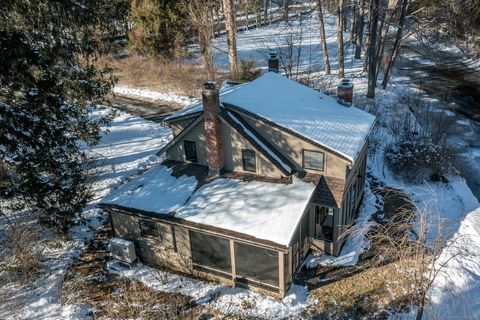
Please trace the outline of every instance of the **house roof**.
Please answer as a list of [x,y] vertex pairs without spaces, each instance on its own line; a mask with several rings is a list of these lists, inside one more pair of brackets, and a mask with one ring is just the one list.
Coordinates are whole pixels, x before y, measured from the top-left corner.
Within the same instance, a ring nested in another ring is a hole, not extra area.
[[[201,114],[203,111],[203,105],[201,99],[191,105],[186,107],[181,110],[174,113],[164,119],[164,121],[168,122],[172,122],[178,120],[188,117],[194,116],[196,114]],[[221,98],[232,93],[233,92],[241,88],[247,84],[231,84],[225,81],[222,86],[219,92]]]
[[102,204],[111,204],[161,213],[168,214],[174,211],[184,204],[195,190],[197,185],[197,179],[193,176],[184,175],[178,178],[172,175],[172,169],[162,165],[158,165],[148,170],[132,180],[121,186],[111,194],[101,201]]
[[316,188],[313,183],[304,182],[295,177],[290,184],[259,181],[244,181],[237,179],[218,178],[203,184],[197,189],[197,183],[196,174],[178,176],[175,172],[175,168],[169,168],[165,165],[158,165],[117,189],[114,193],[103,200],[102,204],[117,206],[156,213],[162,216],[170,216],[195,223],[240,233],[263,240],[270,241],[277,244],[288,246],[313,192]]
[[[222,91],[220,97],[221,101],[227,109],[237,108],[273,123],[337,153],[348,160],[353,162],[361,150],[375,120],[375,116],[354,107],[348,107],[338,103],[335,99],[275,73],[269,72],[247,84],[227,88]],[[187,115],[193,112],[201,112],[201,102],[172,115],[166,121]]]
[[341,208],[342,204],[345,185],[345,180],[329,177],[321,176],[318,182],[314,192],[312,196],[312,203],[323,206],[326,206],[336,208]]

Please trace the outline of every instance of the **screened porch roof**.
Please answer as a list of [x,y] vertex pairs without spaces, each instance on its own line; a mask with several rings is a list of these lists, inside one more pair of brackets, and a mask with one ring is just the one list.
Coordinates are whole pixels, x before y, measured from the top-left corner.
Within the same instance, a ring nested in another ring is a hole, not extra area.
[[147,171],[121,187],[101,202],[105,205],[112,205],[141,210],[158,214],[164,216],[169,216],[199,224],[243,234],[282,245],[288,246],[294,234],[296,228],[315,189],[315,184],[303,181],[295,177],[290,184],[261,181],[246,181],[229,178],[219,178],[212,180],[206,180],[185,171],[184,175],[175,174],[175,170],[165,165],[159,165]]

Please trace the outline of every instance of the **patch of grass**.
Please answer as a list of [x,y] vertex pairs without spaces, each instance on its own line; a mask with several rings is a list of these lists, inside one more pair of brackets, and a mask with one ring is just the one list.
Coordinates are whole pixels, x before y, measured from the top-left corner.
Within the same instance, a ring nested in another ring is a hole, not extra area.
[[406,277],[403,277],[401,272],[398,272],[396,264],[390,264],[384,266],[366,269],[365,271],[323,286],[310,292],[310,296],[318,299],[314,308],[309,308],[307,316],[315,318],[334,317],[353,319],[362,318],[370,318],[383,319],[388,317],[387,310],[400,310],[408,306],[410,294],[405,288]]
[[157,58],[145,57],[138,55],[132,55],[122,59],[106,56],[101,59],[99,63],[103,66],[107,66],[111,68],[118,79],[120,85],[123,85],[136,88],[143,88],[155,91],[172,92],[191,97],[198,97],[203,83],[210,80],[214,80],[220,82],[227,78],[227,74],[221,72],[217,72],[214,79],[208,79],[203,69],[198,65],[185,60],[174,60]]

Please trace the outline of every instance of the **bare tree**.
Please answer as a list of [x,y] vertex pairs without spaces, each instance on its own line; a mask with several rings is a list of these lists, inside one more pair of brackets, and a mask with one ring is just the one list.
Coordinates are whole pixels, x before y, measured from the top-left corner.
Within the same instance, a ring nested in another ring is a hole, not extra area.
[[338,75],[339,78],[343,78],[345,76],[344,67],[344,50],[343,37],[344,21],[343,16],[344,4],[344,0],[337,0],[337,27],[338,49],[338,66],[339,70]]
[[322,51],[324,66],[324,70],[326,75],[330,75],[331,72],[330,67],[326,38],[325,31],[324,20],[322,8],[322,0],[317,0],[317,5],[319,24],[322,47],[323,53]]
[[363,39],[364,24],[365,12],[365,0],[360,0],[358,14],[356,30],[356,39],[355,58],[360,60],[361,56],[361,51]]
[[394,43],[388,64],[383,78],[382,85],[384,89],[387,87],[389,80],[392,67],[395,60],[398,54],[402,38],[403,29],[405,24],[407,11],[410,1],[408,0],[401,0],[401,11],[396,35]]
[[370,41],[368,53],[368,79],[367,98],[374,98],[375,94],[376,82],[375,83],[376,75],[376,61],[377,53],[376,55],[377,48],[376,44],[377,30],[379,10],[379,0],[371,0],[370,6],[369,10],[371,15],[370,27],[369,38],[370,36]]
[[204,68],[208,78],[213,80],[215,75],[212,51],[212,37],[213,21],[211,20],[210,9],[212,0],[207,1],[199,0],[184,0],[182,4],[183,9],[188,15],[193,26],[197,32],[200,47],[204,63]]
[[287,24],[289,21],[289,0],[285,0],[283,1],[284,13],[284,19]]
[[223,0],[224,13],[226,20],[227,38],[227,42],[229,51],[228,53],[230,68],[230,76],[233,80],[238,78],[238,72],[237,49],[236,36],[237,32],[236,21],[236,15],[235,4],[234,0]]

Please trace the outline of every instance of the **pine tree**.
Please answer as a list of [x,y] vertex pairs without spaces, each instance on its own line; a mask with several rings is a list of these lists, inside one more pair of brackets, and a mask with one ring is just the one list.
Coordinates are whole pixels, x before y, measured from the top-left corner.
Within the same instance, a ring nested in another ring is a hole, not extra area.
[[128,20],[132,26],[128,33],[128,46],[131,51],[144,55],[154,56],[161,55],[173,56],[180,51],[179,45],[183,46],[185,39],[185,30],[186,18],[181,9],[180,2],[173,0],[132,0]]
[[120,1],[86,0],[71,1],[37,0],[7,0],[0,3],[0,138],[0,164],[14,182],[0,185],[0,196],[16,197],[39,212],[42,219],[57,227],[66,236],[73,219],[89,201],[89,192],[85,174],[86,156],[82,145],[92,145],[99,141],[100,126],[108,123],[108,119],[91,117],[91,113],[109,90],[113,82],[108,69],[99,70],[95,66],[95,56],[102,50],[108,50],[108,45],[120,31],[110,26],[122,24],[117,14]]

